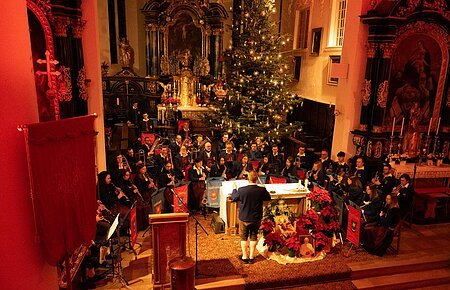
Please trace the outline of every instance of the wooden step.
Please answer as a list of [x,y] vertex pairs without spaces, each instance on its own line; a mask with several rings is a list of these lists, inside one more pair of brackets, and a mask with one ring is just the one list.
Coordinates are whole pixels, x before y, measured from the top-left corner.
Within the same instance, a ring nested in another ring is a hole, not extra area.
[[398,290],[399,289],[410,289],[414,287],[426,287],[434,285],[441,285],[446,283],[450,283],[450,268],[446,268],[444,269],[437,269],[425,271],[421,271],[398,274],[381,276],[360,279],[352,281],[354,286],[358,289],[381,289],[385,290],[392,289]]
[[243,276],[231,276],[227,277],[213,278],[208,278],[196,279],[196,283],[195,289],[200,290],[212,289],[225,290],[242,290],[244,289],[245,281],[242,277]]
[[378,261],[374,261],[369,263],[365,262],[351,263],[347,265],[352,269],[351,276],[352,279],[360,279],[370,277],[411,272],[429,270],[449,267],[450,261],[447,254],[436,254],[432,255],[425,252],[418,252],[414,254],[409,254],[402,257],[395,257],[388,259]]

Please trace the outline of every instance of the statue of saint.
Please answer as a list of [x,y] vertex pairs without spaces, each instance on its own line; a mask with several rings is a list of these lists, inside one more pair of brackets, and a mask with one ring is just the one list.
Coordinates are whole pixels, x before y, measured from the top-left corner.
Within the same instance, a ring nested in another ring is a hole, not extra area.
[[126,38],[122,38],[119,45],[120,49],[120,55],[122,66],[122,68],[133,68],[134,60],[134,50],[129,43],[128,39]]

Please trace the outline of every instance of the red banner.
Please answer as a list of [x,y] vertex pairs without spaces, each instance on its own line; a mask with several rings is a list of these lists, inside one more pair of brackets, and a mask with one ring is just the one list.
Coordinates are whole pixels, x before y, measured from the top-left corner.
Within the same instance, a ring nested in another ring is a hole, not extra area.
[[130,212],[130,229],[132,246],[134,247],[135,243],[136,245],[138,231],[137,229],[136,210],[136,206],[134,206]]
[[184,186],[180,186],[173,189],[176,194],[173,199],[174,201],[174,213],[185,213],[189,211],[186,207],[186,206],[188,202],[188,185],[182,185]]
[[361,211],[357,209],[352,206],[348,206],[349,211],[348,215],[347,236],[347,240],[349,241],[357,247],[359,246],[360,237],[361,215]]

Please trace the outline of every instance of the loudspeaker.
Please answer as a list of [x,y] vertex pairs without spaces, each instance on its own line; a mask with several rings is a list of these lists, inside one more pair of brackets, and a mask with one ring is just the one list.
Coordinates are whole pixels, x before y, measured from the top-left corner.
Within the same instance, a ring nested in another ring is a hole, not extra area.
[[211,226],[215,234],[225,233],[225,226],[224,222],[217,213],[215,213],[212,215]]

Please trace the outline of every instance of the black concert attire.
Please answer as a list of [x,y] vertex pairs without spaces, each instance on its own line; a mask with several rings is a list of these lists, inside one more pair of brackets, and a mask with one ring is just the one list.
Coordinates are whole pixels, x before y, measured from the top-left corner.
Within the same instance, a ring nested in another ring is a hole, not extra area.
[[344,162],[343,163],[335,162],[335,165],[333,173],[337,175],[341,174],[342,173],[348,174],[350,172],[350,168],[348,164]]
[[405,187],[401,187],[398,194],[398,201],[400,209],[401,217],[404,218],[411,207],[414,194],[414,190],[409,182]]
[[136,108],[132,107],[129,111],[128,119],[131,123],[135,125],[139,125],[139,122],[141,119],[142,118],[141,113],[139,108]]
[[182,136],[182,139],[185,140],[187,138],[191,138],[191,133],[190,129],[186,130],[183,127],[178,133],[178,135]]
[[238,179],[247,179],[248,175],[245,173],[240,176],[241,174],[242,173],[246,171],[249,172],[253,170],[253,167],[251,163],[247,162],[247,164],[238,163],[235,170],[235,175],[234,177]]
[[201,150],[198,157],[202,159],[204,165],[208,164],[207,163],[208,159],[212,159],[217,161],[217,156],[214,152],[210,151],[205,150],[207,149],[202,149],[204,150]]
[[299,168],[304,170],[306,171],[311,170],[313,162],[312,158],[309,156],[305,154],[299,155],[301,154],[297,154],[295,158],[295,160],[300,162],[300,164]]
[[150,189],[149,186],[152,181],[148,175],[137,174],[134,180],[134,183],[141,195],[143,199],[138,203],[137,210],[137,228],[140,230],[145,230],[149,225],[148,216],[151,212],[151,199],[152,193],[157,189]]
[[392,242],[394,235],[394,231],[400,221],[400,209],[397,207],[386,207],[383,211],[384,215],[379,218],[378,222],[369,223],[364,226],[362,232],[361,241],[365,249],[371,254],[382,256],[384,255]]
[[348,191],[348,185],[345,184],[344,181],[338,182],[337,179],[334,179],[330,184],[331,192],[341,197],[345,197],[344,196]]
[[148,153],[149,153],[151,149],[151,144],[150,146],[144,143],[141,147],[142,151],[143,149],[145,154],[146,159],[147,159]]
[[179,180],[184,180],[187,175],[188,166],[190,166],[191,162],[191,158],[189,154],[187,154],[183,156],[179,154],[177,154],[174,158],[173,163],[174,161],[174,169],[176,177]]
[[356,170],[354,174],[356,176],[360,179],[361,182],[363,187],[365,187],[366,186],[368,181],[369,181],[369,175],[367,171],[366,171],[364,167],[360,168],[356,168]]
[[355,204],[360,205],[362,204],[363,196],[363,189],[353,184],[350,184],[348,188],[348,199],[355,203]]
[[263,156],[262,152],[257,149],[258,150],[253,151],[251,150],[247,151],[247,155],[249,159],[249,161],[260,161],[263,157]]
[[364,215],[368,223],[373,222],[378,220],[380,212],[381,212],[383,205],[383,204],[382,200],[378,197],[376,197],[367,204],[361,207],[364,211]]
[[[158,178],[158,188],[167,187],[170,182],[172,182],[172,177],[175,178],[174,174],[172,170],[168,170],[164,168],[163,168]],[[169,186],[173,188],[174,185],[171,185]],[[175,180],[174,183],[176,182]]]
[[153,131],[153,121],[149,119],[147,120],[143,119],[141,122],[141,124],[140,128],[142,132],[148,132]]
[[155,189],[149,187],[152,181],[152,180],[148,175],[144,175],[138,174],[135,177],[134,182],[140,193],[146,202],[150,203],[151,201],[151,195],[155,190]]
[[308,179],[310,183],[315,183],[323,187],[325,186],[325,174],[323,170],[321,169],[319,170],[311,170]]
[[387,196],[385,195],[391,194],[393,189],[397,186],[398,182],[396,178],[391,175],[393,174],[387,174],[389,175],[384,175],[380,182],[379,188],[382,194],[382,197],[384,198]]
[[206,189],[205,181],[199,179],[202,178],[204,172],[203,168],[198,168],[194,165],[189,171],[188,175],[190,183],[189,188],[188,205],[190,209],[196,210],[200,209],[205,189]]
[[111,184],[107,184],[104,182],[99,182],[98,189],[98,196],[105,207],[109,209],[110,210],[118,203],[119,199],[118,200],[118,195],[116,192],[116,188]]
[[160,154],[155,157],[156,164],[156,169],[158,173],[161,172],[161,171],[165,165],[166,162],[170,161],[169,155],[164,156],[161,154]]
[[240,222],[239,228],[241,239],[241,241],[246,241],[249,235],[251,241],[256,241],[261,219],[263,215],[263,202],[271,200],[271,197],[269,193],[264,187],[260,187],[255,184],[250,184],[237,190],[233,190],[231,198],[234,202],[240,201],[239,212],[239,218]]
[[292,177],[298,178],[297,177],[297,169],[293,164],[289,167],[284,167],[281,172],[281,175],[287,178]]
[[[214,164],[211,168],[210,175],[209,177],[224,177],[226,180],[226,169],[225,165]],[[224,176],[222,175],[225,171],[225,175]]]
[[171,151],[174,155],[179,153],[180,151],[180,149],[182,145],[182,143],[180,143],[174,142],[170,144],[169,147]]
[[322,163],[322,167],[326,174],[328,174],[334,172],[335,166],[335,162],[333,161],[329,158],[325,159],[320,159],[320,160]]
[[237,155],[235,151],[227,152],[225,151],[221,153],[219,159],[223,157],[225,161],[225,165],[227,168],[226,173],[227,179],[230,179],[236,176],[236,169],[237,165],[236,163],[237,159]]
[[262,174],[266,175],[270,174],[270,167],[269,163],[265,163],[261,162],[258,167],[257,172]]
[[278,175],[280,174],[284,163],[283,157],[279,152],[277,155],[273,155],[273,153],[270,153],[268,157],[269,161],[270,169],[271,167],[270,173],[273,174]]
[[139,200],[139,198],[138,194],[134,193],[134,189],[131,179],[126,180],[122,178],[120,178],[116,185],[119,187],[132,203],[137,200]]
[[130,167],[132,173],[135,173],[136,171],[136,165],[139,161],[138,155],[137,157],[136,154],[133,154],[133,156],[131,156],[127,153],[125,156],[127,160]]

